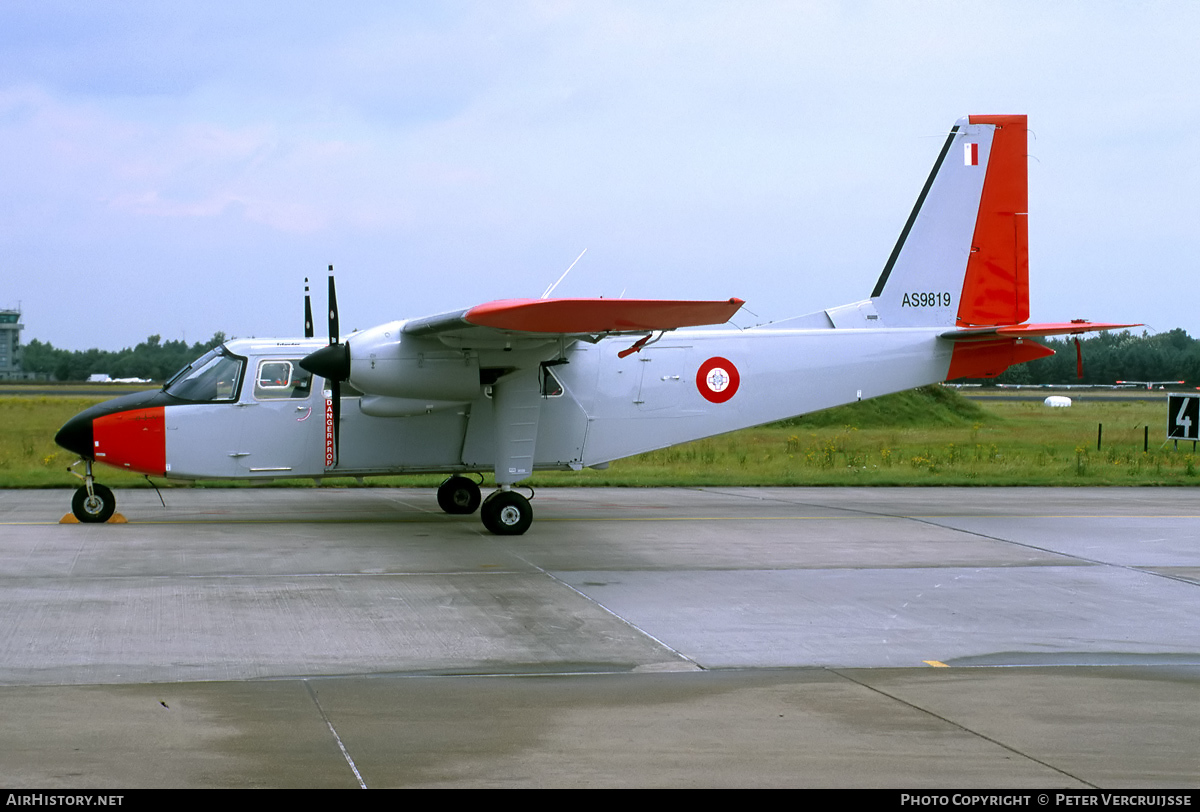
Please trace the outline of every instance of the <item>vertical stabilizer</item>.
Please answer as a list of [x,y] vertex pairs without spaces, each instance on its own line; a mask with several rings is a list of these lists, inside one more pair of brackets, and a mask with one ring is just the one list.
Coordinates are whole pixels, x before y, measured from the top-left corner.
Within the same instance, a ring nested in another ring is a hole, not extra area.
[[944,143],[932,171],[871,295],[881,323],[887,326],[991,326],[1024,322],[1028,317],[1027,165],[1026,153],[1027,127],[1025,115],[969,116],[955,123]]

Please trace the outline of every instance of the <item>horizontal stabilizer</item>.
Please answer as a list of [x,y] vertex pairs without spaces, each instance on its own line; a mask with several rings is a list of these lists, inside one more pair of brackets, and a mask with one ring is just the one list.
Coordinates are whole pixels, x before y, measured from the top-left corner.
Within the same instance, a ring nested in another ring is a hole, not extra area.
[[1076,320],[1068,323],[1018,324],[952,330],[941,334],[940,338],[955,341],[979,341],[1000,337],[1023,338],[1045,337],[1059,335],[1075,335],[1090,332],[1097,332],[1143,326],[1139,324],[1123,324],[1095,323],[1082,320]]

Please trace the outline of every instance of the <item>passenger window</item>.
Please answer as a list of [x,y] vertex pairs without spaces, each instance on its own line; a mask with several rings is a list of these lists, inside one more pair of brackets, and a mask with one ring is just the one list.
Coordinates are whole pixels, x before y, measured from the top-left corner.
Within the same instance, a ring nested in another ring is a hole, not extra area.
[[311,374],[299,367],[293,360],[266,360],[259,362],[255,383],[254,394],[257,399],[307,399],[311,390]]

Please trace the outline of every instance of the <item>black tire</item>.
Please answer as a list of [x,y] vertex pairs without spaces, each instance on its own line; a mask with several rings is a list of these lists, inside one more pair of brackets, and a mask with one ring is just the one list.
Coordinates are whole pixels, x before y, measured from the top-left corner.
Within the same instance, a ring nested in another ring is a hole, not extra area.
[[473,514],[481,505],[481,495],[479,487],[473,480],[459,476],[452,476],[443,482],[439,487],[437,493],[438,504],[445,513],[459,515]]
[[482,504],[481,518],[485,527],[495,535],[521,535],[527,531],[533,521],[533,512],[528,500],[520,494],[513,491],[497,491],[490,495]]
[[90,499],[85,485],[77,489],[72,499],[72,514],[82,523],[100,523],[107,522],[115,512],[116,502],[114,495],[110,489],[102,485],[94,483],[92,489],[94,496]]

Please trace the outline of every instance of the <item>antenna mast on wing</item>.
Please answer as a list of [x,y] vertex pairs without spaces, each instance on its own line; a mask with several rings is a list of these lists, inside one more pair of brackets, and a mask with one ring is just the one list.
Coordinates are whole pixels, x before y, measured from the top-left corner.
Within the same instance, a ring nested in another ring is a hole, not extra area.
[[541,295],[540,299],[547,299],[553,291],[565,278],[586,252],[586,247],[577,258],[559,278],[557,281],[547,288],[545,292]]

